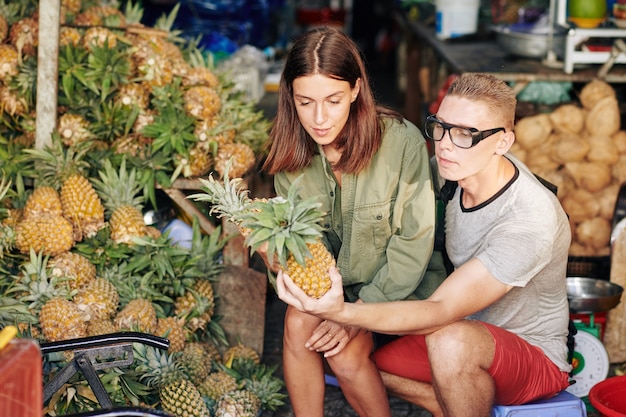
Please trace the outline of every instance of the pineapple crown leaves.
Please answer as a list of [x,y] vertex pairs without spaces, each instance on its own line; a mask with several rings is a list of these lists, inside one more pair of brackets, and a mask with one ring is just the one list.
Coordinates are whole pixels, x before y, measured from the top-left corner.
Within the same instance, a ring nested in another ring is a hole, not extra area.
[[261,408],[274,411],[284,404],[284,399],[288,396],[282,392],[284,385],[283,380],[273,375],[277,367],[275,366],[269,367],[261,363],[255,367],[252,375],[247,376],[244,380],[244,388],[255,394],[261,401]]
[[103,161],[101,168],[98,172],[99,179],[95,178],[92,180],[94,187],[100,196],[109,215],[119,207],[126,205],[134,206],[140,209],[143,204],[145,199],[142,192],[144,187],[138,179],[136,169],[126,169],[126,159],[122,158],[117,169],[109,159]]
[[232,165],[232,158],[227,162],[222,181],[216,180],[211,173],[207,179],[199,178],[203,193],[198,193],[190,195],[186,198],[201,202],[208,202],[212,205],[208,214],[216,214],[217,218],[225,217],[230,221],[236,224],[240,224],[252,201],[248,196],[249,190],[243,188],[243,178],[229,179],[229,172]]
[[323,219],[324,212],[320,209],[321,203],[314,197],[302,200],[297,200],[297,195],[302,176],[300,176],[290,185],[287,198],[277,197],[266,201],[258,200],[252,202],[244,217],[241,226],[252,229],[251,233],[246,239],[246,243],[254,253],[262,245],[267,242],[267,255],[269,259],[277,259],[281,266],[286,267],[288,255],[292,255],[298,264],[305,266],[306,258],[311,256],[306,244],[314,242],[321,237],[323,228],[319,223]]
[[137,343],[133,343],[133,354],[135,361],[135,371],[143,376],[139,380],[145,380],[147,386],[152,387],[160,387],[169,383],[182,379],[186,379],[182,363],[180,361],[180,352],[173,353],[169,353],[144,344]]
[[34,324],[38,323],[37,317],[28,309],[27,305],[18,300],[17,300],[12,297],[0,297],[0,326],[3,327],[9,325],[14,325],[19,322]]
[[127,1],[125,6],[124,13],[125,20],[127,25],[140,25],[143,18],[143,9],[141,6],[141,1],[134,3],[131,1]]
[[101,46],[93,45],[91,51],[87,56],[87,63],[84,74],[85,86],[98,95],[103,102],[115,88],[120,85],[126,83],[131,73],[131,65],[128,51],[117,47],[111,48],[105,45]]
[[38,186],[48,185],[58,190],[66,179],[75,174],[83,175],[87,171],[88,165],[85,159],[85,155],[90,149],[90,145],[86,143],[74,146],[67,147],[63,145],[60,135],[54,131],[51,136],[51,143],[40,149],[31,148],[22,150],[27,154],[28,158],[35,166],[39,174],[37,178]]
[[156,20],[154,27],[155,29],[159,29],[164,31],[168,33],[167,39],[171,42],[178,44],[183,44],[187,41],[181,36],[182,31],[173,29],[180,8],[180,4],[178,1],[168,14],[164,14]]
[[68,299],[73,295],[68,286],[63,283],[68,279],[64,277],[48,276],[48,263],[49,257],[45,256],[41,253],[36,253],[31,247],[29,260],[22,265],[20,276],[16,277],[15,283],[11,288],[6,291],[6,294],[26,294],[18,296],[21,302],[28,303],[28,307],[31,311],[38,312],[45,303],[52,298],[57,297]]
[[152,124],[145,126],[142,132],[145,136],[154,139],[152,146],[153,152],[160,152],[167,155],[178,154],[186,158],[189,153],[188,149],[198,141],[194,134],[195,124],[195,119],[184,112],[178,109],[171,103],[167,103],[160,111]]

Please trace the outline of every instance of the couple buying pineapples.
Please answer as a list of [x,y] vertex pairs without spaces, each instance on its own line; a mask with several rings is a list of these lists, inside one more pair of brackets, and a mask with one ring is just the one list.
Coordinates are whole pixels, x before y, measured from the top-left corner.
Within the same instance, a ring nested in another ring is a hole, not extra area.
[[[504,82],[481,74],[464,74],[452,85],[437,114],[428,117],[424,132],[433,141],[440,175],[459,184],[446,208],[446,246],[455,269],[448,278],[441,254],[433,249],[435,230],[435,201],[426,142],[417,128],[394,111],[376,105],[359,49],[340,29],[320,27],[306,33],[296,40],[287,56],[279,87],[277,112],[270,135],[269,152],[263,168],[273,176],[277,198],[251,201],[239,179],[203,180],[205,193],[194,198],[211,202],[213,211],[239,224],[249,246],[263,256],[280,299],[289,304],[285,316],[283,348],[284,377],[295,416],[321,417],[324,413],[324,360],[333,371],[348,402],[360,416],[390,417],[388,392],[424,407],[435,416],[489,416],[493,403],[517,404],[555,394],[567,386],[569,368],[566,347],[568,311],[565,287],[565,273],[570,236],[567,218],[557,200],[520,162],[507,153],[514,140],[515,95]],[[403,335],[382,346],[382,334]]]

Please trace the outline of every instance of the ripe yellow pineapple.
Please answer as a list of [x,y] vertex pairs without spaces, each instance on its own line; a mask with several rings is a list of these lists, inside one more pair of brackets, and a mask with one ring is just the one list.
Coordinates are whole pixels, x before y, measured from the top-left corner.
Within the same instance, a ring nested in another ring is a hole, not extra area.
[[25,97],[10,87],[5,85],[0,85],[0,108],[6,113],[12,116],[25,116],[28,112],[28,105]]
[[124,14],[117,8],[110,6],[91,6],[76,16],[75,20],[75,24],[81,26],[104,26],[125,27],[126,23]]
[[[18,65],[19,61],[17,49],[13,45],[7,44],[0,44],[0,80],[7,80],[18,73]],[[0,27],[1,25],[2,19],[0,16]]]
[[153,334],[156,329],[157,321],[156,311],[151,301],[140,298],[132,300],[118,312],[114,319],[114,322],[118,330],[133,330]]
[[242,177],[253,167],[256,161],[256,157],[252,148],[248,144],[235,142],[236,143],[229,143],[218,147],[218,152],[214,160],[215,170],[222,176],[223,176],[227,163],[232,159],[232,166],[229,172],[231,177]]
[[62,26],[60,29],[59,40],[59,46],[61,47],[69,45],[77,46],[82,38],[82,36],[79,31],[75,28],[66,26]]
[[20,56],[23,54],[32,56],[36,56],[37,52],[38,38],[38,20],[32,17],[28,17],[18,21],[10,27],[8,38],[9,42],[16,47]]
[[177,317],[185,318],[185,327],[193,332],[199,329],[206,329],[208,323],[210,322],[214,312],[214,294],[212,285],[210,281],[206,279],[198,279],[193,285],[192,290],[184,293],[184,295],[176,298],[174,306],[174,311]]
[[191,116],[200,120],[209,120],[219,112],[221,105],[221,98],[215,89],[204,85],[199,85],[188,88],[184,93],[185,111]]
[[0,14],[0,43],[4,41],[6,38],[8,34],[9,29],[9,25],[5,16],[1,13]]
[[267,244],[267,258],[275,261],[310,297],[319,298],[330,289],[331,283],[328,271],[336,262],[321,240],[322,228],[319,224],[323,215],[318,201],[314,198],[300,200],[297,195],[300,178],[293,182],[286,198],[280,196],[267,200],[262,199],[252,200],[247,196],[248,191],[241,189],[242,178],[229,179],[230,161],[225,170],[223,183],[218,182],[211,176],[207,179],[200,178],[203,193],[193,194],[187,198],[211,203],[210,213],[221,217],[225,217],[237,225],[246,237],[245,243],[254,251]]
[[82,175],[76,174],[66,179],[63,183],[61,190],[61,198],[64,216],[70,220],[74,227],[74,236],[77,241],[94,236],[98,231],[105,226],[104,217],[104,207],[99,196],[92,185],[87,178]]
[[159,391],[159,396],[163,410],[176,416],[203,417],[210,417],[211,413],[202,398],[196,386],[191,382],[185,379],[183,379],[164,385]]
[[63,214],[63,210],[60,195],[54,188],[47,186],[42,186],[40,187],[36,187],[26,201],[23,212],[23,217],[28,218],[41,215],[61,216]]
[[93,320],[89,320],[87,324],[87,336],[93,336],[109,334],[117,332],[117,329],[111,319],[97,319]]
[[119,300],[119,295],[114,285],[108,280],[104,278],[96,278],[86,286],[80,289],[73,299],[74,303],[82,310],[88,314],[89,320],[110,319],[117,311]]
[[88,50],[92,50],[94,46],[101,47],[105,46],[112,49],[116,46],[117,42],[117,35],[112,31],[106,28],[100,27],[89,27],[85,32],[82,38],[82,46]]
[[197,142],[189,151],[189,158],[182,171],[183,177],[198,177],[203,176],[209,173],[213,165],[213,159],[211,154],[205,150]]
[[198,389],[202,395],[216,401],[226,393],[238,389],[239,386],[235,377],[223,370],[218,370],[218,371],[210,373],[205,380],[198,385]]
[[237,343],[239,344],[232,346],[225,351],[223,356],[224,360],[228,367],[234,361],[240,359],[249,360],[258,365],[261,362],[259,354],[252,348],[241,343]]
[[203,66],[199,66],[195,67],[192,67],[187,70],[183,77],[182,84],[186,87],[201,85],[210,87],[215,88],[219,86],[219,80],[217,76],[208,68]]
[[61,0],[61,7],[66,9],[69,13],[75,14],[79,13],[82,7],[82,1],[80,0]]
[[31,249],[38,253],[40,252],[46,255],[55,256],[70,250],[75,243],[72,224],[62,216],[46,215],[39,215],[24,219],[18,223],[15,230],[16,234],[16,246],[21,253],[29,253]]
[[49,341],[67,340],[87,336],[87,324],[86,317],[76,304],[59,296],[51,299],[43,305],[39,314],[39,323],[44,336]]
[[70,289],[75,290],[86,286],[96,279],[96,266],[85,257],[77,253],[68,251],[60,254],[54,257],[50,260],[49,264],[52,269],[52,276],[69,278],[67,281]]
[[174,317],[157,318],[157,326],[154,334],[158,336],[165,337],[171,342],[168,351],[172,353],[181,351],[184,349],[186,342],[186,332],[183,326],[184,320]]
[[225,393],[218,401],[215,413],[215,417],[229,417],[233,416],[242,417],[255,417],[259,412],[261,405],[260,399],[253,393],[245,389],[239,389]]
[[69,113],[65,113],[58,118],[57,129],[62,139],[63,143],[67,146],[71,146],[88,141],[93,138],[93,134],[89,130],[89,122],[81,115]]
[[143,186],[137,181],[135,168],[127,172],[125,159],[120,163],[119,172],[115,169],[110,161],[106,159],[103,163],[103,168],[99,173],[100,179],[93,179],[94,186],[101,197],[109,217],[108,221],[112,240],[117,243],[131,243],[134,237],[145,237],[149,233],[141,211],[143,200],[142,192]]
[[122,85],[117,93],[116,92],[115,102],[123,106],[130,106],[128,107],[136,106],[140,109],[143,110],[147,108],[149,103],[149,93],[146,89],[145,86],[139,83],[128,83]]

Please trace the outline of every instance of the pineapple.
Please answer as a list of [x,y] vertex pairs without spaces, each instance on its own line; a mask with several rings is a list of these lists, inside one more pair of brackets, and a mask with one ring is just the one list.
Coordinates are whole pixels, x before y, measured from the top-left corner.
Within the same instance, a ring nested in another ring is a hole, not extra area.
[[218,147],[218,152],[215,158],[215,170],[223,177],[228,161],[232,161],[232,166],[229,172],[232,177],[242,177],[255,165],[256,159],[255,153],[251,147],[244,143],[234,142],[236,143],[228,143]]
[[61,0],[61,7],[73,14],[75,14],[79,13],[82,7],[82,1],[80,0]]
[[176,316],[186,318],[185,327],[193,332],[199,329],[205,330],[213,315],[215,306],[213,288],[211,282],[207,279],[198,279],[193,285],[192,289],[184,293],[184,295],[176,298],[174,306]]
[[137,106],[139,109],[144,110],[148,108],[149,100],[149,94],[144,85],[137,83],[129,83],[122,85],[117,93],[116,92],[115,102],[123,106]]
[[185,75],[183,77],[183,86],[187,87],[201,85],[207,86],[213,88],[219,87],[219,79],[211,70],[206,67],[202,66],[195,67],[189,68]]
[[186,374],[193,383],[197,384],[204,380],[209,374],[210,368],[205,361],[206,351],[200,343],[196,342],[191,342],[186,344],[181,354],[180,359]]
[[330,289],[331,283],[328,270],[335,262],[333,257],[321,241],[321,227],[318,222],[322,219],[323,212],[319,208],[321,204],[313,198],[297,200],[299,177],[290,187],[287,198],[279,196],[269,200],[250,200],[247,195],[248,191],[239,189],[243,181],[240,177],[232,180],[228,176],[230,161],[224,173],[224,181],[222,185],[211,176],[207,179],[200,179],[204,193],[194,194],[187,197],[199,201],[206,201],[213,204],[209,213],[217,213],[218,217],[223,216],[238,225],[246,238],[245,242],[254,251],[266,243],[268,259],[277,261],[279,265],[307,295],[318,299]]
[[191,87],[184,93],[185,111],[191,116],[200,120],[209,120],[219,112],[221,105],[221,98],[215,89],[207,86],[200,85]]
[[23,218],[29,218],[42,215],[59,216],[63,215],[63,209],[61,199],[59,193],[54,188],[47,186],[43,186],[35,188],[27,200],[23,212]]
[[85,32],[82,38],[82,45],[85,49],[90,51],[94,49],[94,47],[106,47],[110,49],[116,48],[117,41],[117,37],[115,33],[108,29],[101,27],[89,27]]
[[213,159],[210,153],[204,150],[200,143],[196,143],[189,151],[189,158],[182,171],[184,177],[198,177],[203,176],[209,173],[213,165]]
[[198,384],[198,389],[202,395],[207,397],[214,401],[218,400],[226,393],[238,389],[239,385],[236,378],[229,373],[223,370],[220,370],[215,372],[210,373],[205,380]]
[[215,413],[215,417],[256,417],[260,409],[261,401],[255,394],[250,391],[243,389],[238,389],[225,393],[218,401]]
[[188,380],[182,379],[182,380],[168,384],[162,387],[159,392],[159,397],[161,401],[161,406],[163,410],[176,416],[203,417],[211,417],[211,413],[202,398],[198,390],[194,384]]
[[0,80],[8,81],[12,77],[18,74],[18,65],[19,61],[17,49],[13,45],[5,44],[0,44]]
[[135,168],[127,172],[125,159],[121,162],[118,173],[109,160],[104,160],[103,169],[99,171],[99,180],[94,180],[94,185],[104,202],[105,207],[110,216],[109,223],[112,240],[117,243],[131,243],[134,237],[144,237],[149,234],[141,210],[144,198],[136,195],[144,188],[137,179]]
[[8,37],[9,43],[15,46],[18,51],[18,56],[22,57],[22,54],[33,56],[37,56],[38,34],[39,28],[37,19],[32,17],[28,17],[18,21],[11,26]]
[[94,320],[89,320],[87,324],[87,336],[95,336],[108,334],[115,333],[117,330],[112,320],[108,319],[98,319]]
[[75,243],[72,224],[62,216],[42,215],[24,219],[18,223],[15,230],[16,234],[16,246],[20,252],[26,254],[32,249],[37,252],[41,252],[46,255],[56,256],[71,249]]
[[142,380],[145,380],[147,385],[158,389],[162,409],[175,416],[200,417],[210,417],[210,412],[203,400],[196,386],[187,379],[179,359],[180,353],[171,354],[167,352],[162,352],[152,347],[141,344],[133,344],[134,356],[138,364],[134,371],[142,375]]
[[184,349],[186,342],[186,332],[183,326],[182,320],[174,317],[157,318],[157,326],[154,333],[155,335],[168,338],[170,342],[169,352],[173,353],[182,351]]
[[69,45],[78,46],[82,37],[82,36],[77,29],[72,27],[62,26],[60,29],[59,42],[59,46],[61,47]]
[[126,23],[124,14],[119,10],[112,6],[93,6],[88,8],[76,16],[75,20],[75,24],[81,26],[100,26],[125,27]]
[[74,252],[65,252],[56,256],[50,260],[50,265],[52,269],[52,276],[63,277],[68,278],[68,285],[71,290],[76,290],[86,286],[96,279],[96,266],[89,261],[86,257]]
[[114,319],[114,322],[118,330],[135,330],[146,333],[154,334],[157,326],[157,319],[155,307],[153,306],[151,301],[140,298],[132,300],[118,312]]
[[9,87],[4,85],[0,85],[0,110],[2,110],[6,113],[12,116],[23,116],[27,114],[29,109],[28,104],[26,98],[17,92],[13,89]]
[[87,141],[93,138],[93,134],[89,130],[89,123],[83,116],[76,114],[66,113],[61,115],[58,121],[57,129],[65,146],[72,146]]
[[0,14],[0,43],[4,41],[7,37],[9,29],[9,24],[7,21],[6,17],[1,13]]
[[97,278],[79,290],[73,300],[76,305],[88,314],[90,320],[97,320],[110,319],[117,311],[119,300],[119,295],[114,285],[108,280],[104,278]]
[[94,236],[98,231],[105,226],[104,217],[104,207],[97,193],[87,178],[79,174],[71,175],[71,176],[64,181],[61,190],[61,200],[63,204],[63,210],[64,216],[72,222],[74,229],[74,237],[77,241]]
[[60,297],[55,297],[46,302],[41,309],[39,316],[39,321],[43,334],[47,341],[52,341],[66,340],[84,337],[87,335],[87,322],[83,313],[75,303]]
[[256,365],[260,364],[260,357],[258,353],[252,348],[241,343],[236,344],[225,351],[223,356],[224,360],[227,364],[232,363],[237,360],[248,360],[252,361]]

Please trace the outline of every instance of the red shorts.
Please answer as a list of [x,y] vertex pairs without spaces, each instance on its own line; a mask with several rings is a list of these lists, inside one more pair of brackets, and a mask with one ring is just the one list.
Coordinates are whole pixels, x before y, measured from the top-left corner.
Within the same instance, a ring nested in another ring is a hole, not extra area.
[[[496,389],[495,404],[512,405],[521,404],[541,398],[548,398],[563,390],[568,386],[569,374],[560,370],[539,348],[530,344],[518,336],[499,327],[481,322],[491,333],[495,344],[495,352],[493,361],[488,371],[494,381]],[[408,335],[399,338],[383,346],[375,351],[374,358],[379,369],[385,372],[422,382],[431,383],[432,379],[424,335]]]

